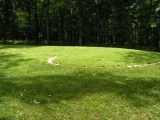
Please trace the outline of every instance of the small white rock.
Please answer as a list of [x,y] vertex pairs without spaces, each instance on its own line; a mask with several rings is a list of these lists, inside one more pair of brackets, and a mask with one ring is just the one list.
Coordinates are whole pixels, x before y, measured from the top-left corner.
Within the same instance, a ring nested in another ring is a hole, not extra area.
[[128,68],[132,68],[132,66],[127,66]]

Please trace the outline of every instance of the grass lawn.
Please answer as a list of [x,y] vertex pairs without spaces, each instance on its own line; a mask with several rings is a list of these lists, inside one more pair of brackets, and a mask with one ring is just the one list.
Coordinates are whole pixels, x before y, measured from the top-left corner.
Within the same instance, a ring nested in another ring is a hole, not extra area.
[[[110,119],[117,120],[156,120],[160,119],[160,64],[140,67],[126,67],[132,65],[142,65],[151,63],[160,62],[160,53],[135,50],[118,48],[88,47],[72,47],[38,46],[5,46],[1,45],[0,48],[0,120],[87,120],[106,120]],[[53,57],[58,56],[53,60],[53,64],[46,63],[48,59]]]

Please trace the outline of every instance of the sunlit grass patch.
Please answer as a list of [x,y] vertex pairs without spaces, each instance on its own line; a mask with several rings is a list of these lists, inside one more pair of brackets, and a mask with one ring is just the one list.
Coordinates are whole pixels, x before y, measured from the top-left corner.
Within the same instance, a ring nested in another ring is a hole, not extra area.
[[[140,67],[126,67],[129,65],[146,64],[160,61],[160,55],[159,53],[117,48],[79,47],[29,46],[0,46],[0,119],[25,119],[29,120],[44,119],[67,119],[80,120],[91,119],[95,120],[100,119],[158,119],[160,118],[160,95],[160,64]],[[50,64],[46,61],[50,58],[56,56],[58,57],[52,61],[58,65]]]

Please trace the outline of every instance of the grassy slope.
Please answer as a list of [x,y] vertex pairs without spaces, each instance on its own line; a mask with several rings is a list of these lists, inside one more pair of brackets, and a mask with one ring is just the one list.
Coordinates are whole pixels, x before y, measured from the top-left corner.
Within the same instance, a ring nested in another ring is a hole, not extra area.
[[[156,62],[160,61],[160,54],[158,53],[135,50],[116,48],[80,47],[71,47],[23,46],[0,46],[0,114],[0,119],[25,119],[29,120],[36,119],[75,119],[79,120],[86,119],[94,119],[92,120],[102,119],[160,119],[160,69],[160,65],[150,66],[139,68],[117,68],[117,66],[123,66]],[[61,65],[57,66],[47,64],[47,59],[54,56],[59,57],[53,61]]]

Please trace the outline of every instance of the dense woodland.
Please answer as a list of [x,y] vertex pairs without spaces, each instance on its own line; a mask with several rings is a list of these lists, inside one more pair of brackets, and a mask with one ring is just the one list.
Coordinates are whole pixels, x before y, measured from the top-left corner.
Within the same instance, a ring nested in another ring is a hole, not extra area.
[[154,48],[159,49],[160,45],[160,0],[0,0],[0,39],[3,44],[7,44],[8,40],[22,40],[28,44],[55,45],[106,45],[142,47]]

